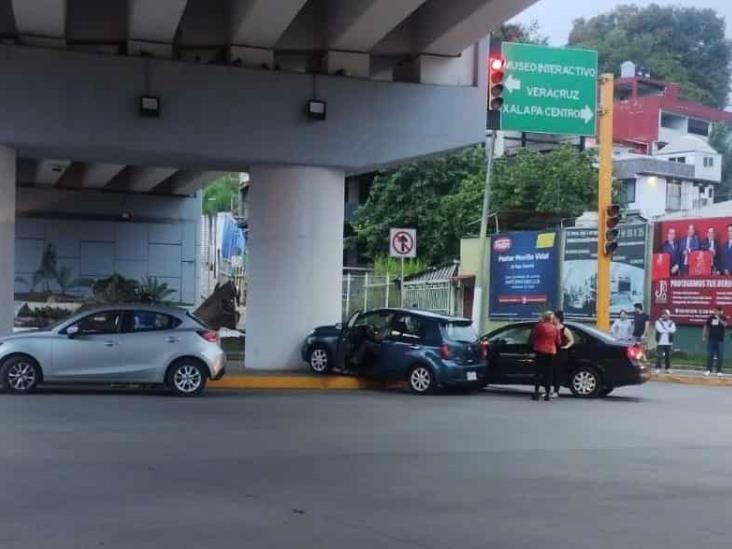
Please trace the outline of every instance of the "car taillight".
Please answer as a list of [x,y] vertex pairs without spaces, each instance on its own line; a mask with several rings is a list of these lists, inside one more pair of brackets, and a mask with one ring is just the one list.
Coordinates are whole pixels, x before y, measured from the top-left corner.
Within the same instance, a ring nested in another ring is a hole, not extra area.
[[451,355],[451,351],[450,347],[446,344],[444,344],[440,347],[439,352],[439,354],[442,359],[449,359]]
[[198,335],[207,341],[213,343],[217,343],[219,339],[218,333],[214,331],[210,330],[197,330]]
[[480,353],[481,359],[485,360],[488,357],[489,351],[490,346],[488,341],[486,340],[480,342]]
[[629,360],[633,361],[637,361],[642,359],[643,355],[643,351],[641,347],[637,345],[633,345],[626,348],[626,355]]

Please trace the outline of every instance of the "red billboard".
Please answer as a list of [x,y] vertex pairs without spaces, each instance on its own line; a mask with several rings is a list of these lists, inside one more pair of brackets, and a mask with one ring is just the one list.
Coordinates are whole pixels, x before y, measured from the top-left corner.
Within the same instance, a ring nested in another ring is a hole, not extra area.
[[672,317],[678,324],[702,324],[716,306],[722,306],[728,316],[732,316],[732,217],[725,218],[687,219],[660,222],[655,225],[651,299],[653,319],[657,318],[664,309],[669,309]]

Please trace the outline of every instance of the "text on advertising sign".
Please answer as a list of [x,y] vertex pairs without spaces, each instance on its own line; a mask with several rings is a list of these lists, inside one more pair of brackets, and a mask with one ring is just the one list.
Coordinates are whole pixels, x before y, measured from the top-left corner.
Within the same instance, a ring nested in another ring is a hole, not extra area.
[[503,98],[504,102],[500,112],[500,129],[516,131],[587,136],[594,136],[596,132],[596,120],[598,61],[597,51],[566,48],[554,48],[529,44],[504,42],[501,47],[506,63]]

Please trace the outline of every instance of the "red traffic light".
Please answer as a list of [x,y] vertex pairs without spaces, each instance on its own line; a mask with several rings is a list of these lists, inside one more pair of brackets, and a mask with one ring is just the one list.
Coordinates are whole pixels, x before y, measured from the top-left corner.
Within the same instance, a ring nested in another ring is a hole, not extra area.
[[489,58],[488,98],[488,110],[500,110],[503,104],[502,94],[504,90],[503,81],[505,73],[504,71],[506,62],[504,57],[500,56],[493,56]]

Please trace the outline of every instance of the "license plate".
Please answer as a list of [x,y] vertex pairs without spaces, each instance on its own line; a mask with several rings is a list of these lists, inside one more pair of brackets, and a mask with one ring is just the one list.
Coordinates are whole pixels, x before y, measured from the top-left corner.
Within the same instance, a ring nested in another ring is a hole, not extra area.
[[470,381],[477,381],[477,373],[475,372],[467,372],[467,380]]

